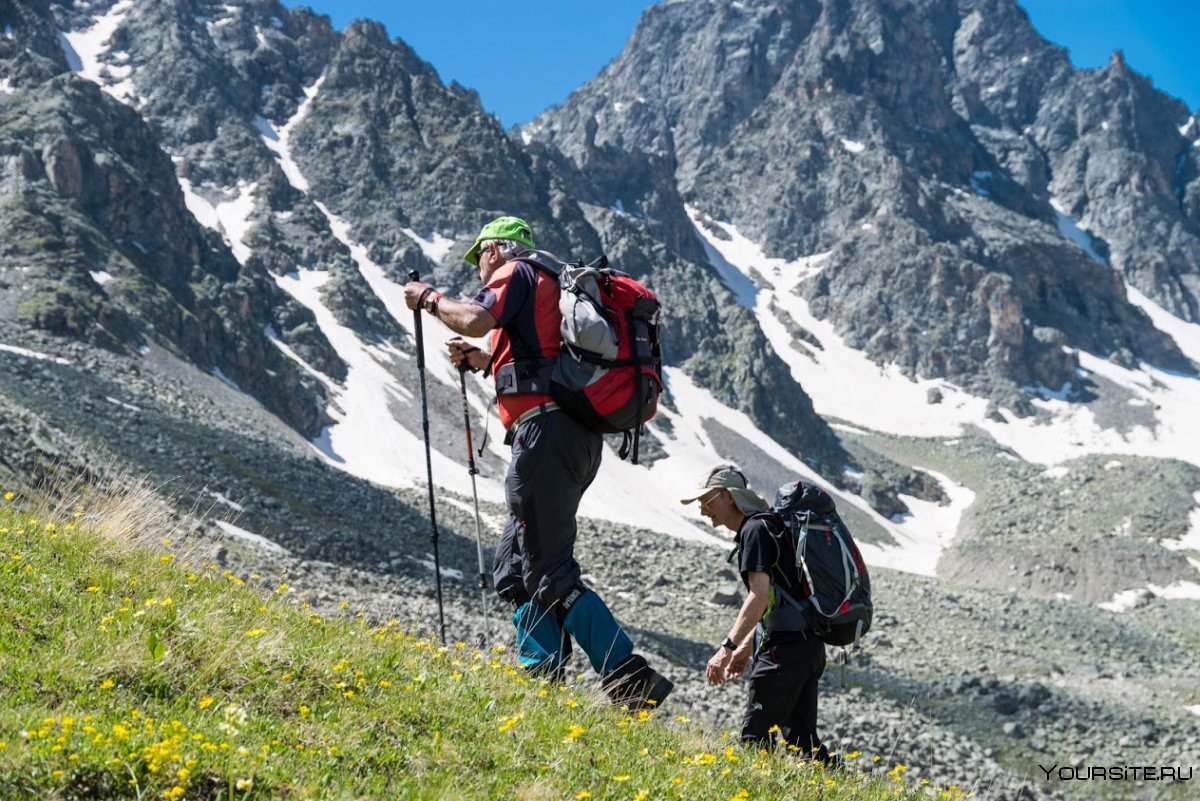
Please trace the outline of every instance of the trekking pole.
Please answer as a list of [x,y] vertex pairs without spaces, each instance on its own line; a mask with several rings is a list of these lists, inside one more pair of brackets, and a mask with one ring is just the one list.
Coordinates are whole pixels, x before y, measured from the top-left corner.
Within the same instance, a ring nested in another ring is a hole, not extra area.
[[[438,545],[439,539],[436,518],[429,426],[421,311],[418,307],[414,312],[414,320],[418,370],[420,383],[423,428],[427,469],[430,515],[432,530],[430,541],[433,549],[436,596],[438,608],[439,631],[442,644],[445,645],[446,640]],[[417,270],[409,272],[409,281],[419,281],[419,276]]]
[[487,585],[481,539],[481,524],[475,476],[479,473],[475,464],[465,375],[470,366],[464,354],[464,358],[459,366],[461,391],[463,406],[469,473],[471,477],[474,506],[477,552],[479,576],[478,578],[485,624],[485,645],[490,639],[490,619],[488,610]]

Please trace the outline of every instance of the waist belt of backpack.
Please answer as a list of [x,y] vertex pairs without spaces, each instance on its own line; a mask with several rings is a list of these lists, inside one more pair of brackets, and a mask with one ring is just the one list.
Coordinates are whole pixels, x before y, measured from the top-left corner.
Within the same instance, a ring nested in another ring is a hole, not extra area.
[[796,599],[776,584],[775,592],[782,597],[784,603],[779,604],[767,617],[764,622],[766,628],[771,631],[807,631],[812,628],[804,614],[803,607]]
[[552,401],[539,404],[538,405],[524,412],[515,419],[512,424],[507,430],[504,442],[507,445],[511,445],[517,429],[520,425],[543,414],[560,409],[559,405]]
[[523,423],[541,415],[560,408],[556,402],[550,401],[538,405],[528,410],[517,417],[509,428],[510,433]]

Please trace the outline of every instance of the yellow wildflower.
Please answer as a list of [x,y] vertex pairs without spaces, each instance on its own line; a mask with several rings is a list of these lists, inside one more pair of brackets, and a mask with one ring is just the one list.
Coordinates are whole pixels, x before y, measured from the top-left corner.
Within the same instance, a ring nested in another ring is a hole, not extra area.
[[115,686],[115,682],[109,678],[105,678],[99,686],[101,690],[106,690],[111,689]]
[[206,709],[214,703],[214,699],[210,696],[203,696],[198,700],[197,704],[200,709]]

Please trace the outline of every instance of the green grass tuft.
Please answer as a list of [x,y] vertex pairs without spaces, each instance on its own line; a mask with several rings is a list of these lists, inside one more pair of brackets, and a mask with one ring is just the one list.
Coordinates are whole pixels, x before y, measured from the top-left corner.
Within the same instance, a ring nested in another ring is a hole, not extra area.
[[828,774],[791,754],[750,751],[666,711],[633,713],[611,707],[595,692],[545,683],[523,675],[503,646],[483,651],[459,642],[444,646],[406,634],[396,621],[370,621],[360,614],[327,620],[306,607],[285,584],[250,583],[174,548],[169,535],[172,516],[140,485],[123,498],[90,505],[69,492],[56,507],[34,508],[8,493],[0,502],[0,731],[0,799],[267,799],[281,798],[546,799],[656,799],[819,798],[835,801],[964,796],[955,788],[933,790],[904,783],[902,765],[880,780],[853,773]]

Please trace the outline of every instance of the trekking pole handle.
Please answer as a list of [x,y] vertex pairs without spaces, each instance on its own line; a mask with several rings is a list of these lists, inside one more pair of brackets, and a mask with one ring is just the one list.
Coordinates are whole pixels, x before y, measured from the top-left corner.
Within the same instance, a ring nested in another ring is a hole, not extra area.
[[[417,354],[418,370],[423,373],[425,366],[425,358],[423,344],[421,310],[422,309],[418,308],[414,310],[414,319],[415,337],[417,345]],[[408,274],[409,281],[414,282],[419,281],[419,273],[415,270],[411,270]]]

